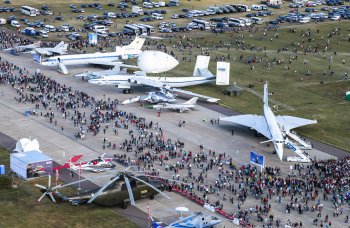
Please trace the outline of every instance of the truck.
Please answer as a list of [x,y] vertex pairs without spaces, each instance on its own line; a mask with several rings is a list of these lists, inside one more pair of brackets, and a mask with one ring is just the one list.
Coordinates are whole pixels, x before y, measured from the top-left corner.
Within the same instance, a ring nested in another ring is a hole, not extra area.
[[179,6],[180,4],[180,0],[170,0],[169,3],[170,6]]
[[143,14],[143,10],[142,7],[138,6],[132,6],[132,13],[134,13],[142,15]]

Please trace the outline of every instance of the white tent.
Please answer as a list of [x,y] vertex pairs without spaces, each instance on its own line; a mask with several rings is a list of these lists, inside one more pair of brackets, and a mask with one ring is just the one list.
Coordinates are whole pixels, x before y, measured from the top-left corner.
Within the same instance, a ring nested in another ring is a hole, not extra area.
[[23,138],[16,142],[16,148],[13,150],[16,152],[22,153],[30,151],[37,151],[41,152],[39,148],[39,142],[35,139],[31,140],[27,138]]

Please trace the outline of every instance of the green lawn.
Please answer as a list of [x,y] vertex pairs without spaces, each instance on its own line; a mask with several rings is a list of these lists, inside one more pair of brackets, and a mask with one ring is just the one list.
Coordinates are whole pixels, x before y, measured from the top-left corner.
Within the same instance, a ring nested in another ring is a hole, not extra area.
[[[23,181],[17,178],[15,180],[18,185],[18,189],[0,189],[0,227],[74,227],[78,228],[83,227],[114,227],[129,228],[138,227],[138,226],[124,218],[110,208],[99,207],[94,205],[88,206],[72,206],[68,203],[54,204],[46,198],[45,198],[38,204],[36,200],[40,197],[41,193],[33,184],[38,183],[45,185],[47,182],[47,178],[42,178],[31,181]],[[0,149],[0,164],[5,164],[7,169],[9,167],[9,154],[5,149]],[[73,191],[71,188],[66,191]]]

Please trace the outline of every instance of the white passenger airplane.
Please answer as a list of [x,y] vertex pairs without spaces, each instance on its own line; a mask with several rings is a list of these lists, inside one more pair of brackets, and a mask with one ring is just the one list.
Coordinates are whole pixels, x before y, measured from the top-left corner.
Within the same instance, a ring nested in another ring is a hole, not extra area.
[[238,124],[246,126],[251,128],[255,130],[265,136],[268,140],[261,143],[269,142],[273,142],[275,150],[281,161],[283,157],[283,146],[286,140],[286,137],[292,129],[306,125],[313,124],[317,123],[317,121],[290,116],[275,116],[274,114],[268,105],[268,86],[267,82],[264,86],[264,103],[263,107],[264,111],[263,115],[242,115],[226,117],[221,117],[220,120],[224,121]]
[[185,112],[183,111],[188,111],[196,107],[195,106],[195,105],[198,99],[198,97],[194,97],[189,100],[183,103],[178,104],[174,104],[164,103],[151,106],[154,107],[152,108],[160,111],[163,109],[177,110],[181,113]]
[[[119,88],[123,88],[125,93],[133,93],[131,87],[138,86],[148,86],[160,88],[176,88],[197,85],[215,81],[216,77],[208,69],[210,56],[198,56],[192,77],[155,77],[147,76],[144,72],[140,71],[136,71],[133,75],[118,74],[114,75],[107,75],[97,78],[88,80],[92,84],[103,85],[114,85]],[[175,60],[168,59],[170,61],[169,65],[175,65]],[[184,94],[186,91],[181,90]],[[206,97],[206,99],[210,97]],[[180,92],[180,90],[177,91]]]
[[66,54],[68,46],[68,44],[65,44],[64,41],[62,41],[54,47],[41,48],[39,47],[34,49],[33,52],[36,52],[42,55],[47,55],[49,56],[55,54],[63,55]]
[[146,38],[141,36],[134,39],[129,45],[116,47],[115,52],[99,53],[100,52],[87,54],[63,55],[48,58],[41,62],[42,65],[49,66],[58,66],[59,70],[64,74],[68,74],[67,65],[75,65],[90,64],[110,66],[114,66],[121,59],[127,59],[136,57],[142,52],[141,49],[144,43]]

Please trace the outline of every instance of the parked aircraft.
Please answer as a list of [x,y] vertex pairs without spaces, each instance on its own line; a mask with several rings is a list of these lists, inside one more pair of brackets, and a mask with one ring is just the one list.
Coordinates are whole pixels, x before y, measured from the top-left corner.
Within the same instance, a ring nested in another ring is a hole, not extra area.
[[218,218],[211,215],[205,215],[201,212],[195,212],[190,215],[184,218],[181,217],[179,220],[173,222],[168,226],[162,226],[162,222],[156,222],[152,216],[149,216],[150,220],[151,220],[151,224],[150,228],[168,228],[166,227],[173,228],[177,227],[196,228],[208,228],[213,227],[216,225],[220,224],[222,221],[218,219]]
[[138,96],[131,98],[128,99],[122,102],[123,105],[132,103],[137,102],[144,102],[154,104],[162,102],[171,103],[176,101],[176,95],[175,95],[167,89],[166,88],[162,88],[158,91],[156,91],[148,92],[148,94],[143,96]]
[[[212,82],[217,79],[208,69],[209,61],[211,56],[197,56],[196,64],[194,70],[192,77],[156,77],[148,76],[142,72],[138,71],[131,75],[120,74],[112,75],[104,75],[98,78],[88,80],[92,84],[103,85],[114,85],[120,88],[124,88],[123,93],[133,93],[132,87],[137,86],[149,86],[159,88],[176,88],[197,85]],[[212,98],[198,94],[192,93],[190,94],[196,96],[206,99],[210,102],[215,102],[219,99]],[[176,90],[179,92],[186,93],[186,91],[182,90]],[[173,64],[175,64],[175,61],[169,60]],[[151,52],[157,52],[156,50]],[[149,53],[153,56],[153,53]],[[229,74],[226,75],[229,77]]]
[[64,41],[62,41],[54,47],[52,49],[51,47],[45,48],[36,48],[32,51],[35,52],[36,52],[42,55],[48,55],[48,56],[56,54],[62,55],[66,54],[68,46],[68,44],[65,44]]
[[112,163],[113,158],[106,158],[104,157],[105,153],[96,159],[90,160],[92,161],[76,163],[83,155],[78,155],[73,157],[62,166],[53,167],[55,168],[53,169],[59,170],[63,168],[69,168],[75,170],[81,170],[95,172],[102,172],[112,168],[116,167],[116,165]]
[[256,130],[267,138],[268,140],[261,143],[269,142],[273,142],[275,150],[281,161],[283,157],[283,146],[286,141],[286,136],[290,135],[290,130],[299,127],[306,125],[313,124],[317,123],[317,121],[290,116],[275,116],[271,109],[268,105],[268,86],[267,82],[264,86],[264,96],[263,103],[264,101],[263,109],[264,111],[263,115],[242,115],[226,117],[221,117],[220,120],[224,121],[238,124],[246,126]]
[[[95,203],[104,206],[112,206],[121,205],[122,208],[126,208],[129,202],[133,205],[135,205],[135,200],[145,198],[149,198],[153,199],[155,195],[159,193],[169,199],[171,199],[165,194],[162,191],[166,189],[171,190],[170,186],[159,180],[155,180],[143,175],[135,175],[129,172],[129,167],[122,172],[115,174],[109,174],[76,181],[68,184],[63,185],[51,186],[51,175],[49,177],[47,186],[36,184],[36,187],[41,189],[42,194],[38,201],[39,203],[46,195],[55,203],[58,201],[67,201],[74,205],[88,204]],[[57,191],[58,189],[69,186],[91,179],[103,178],[101,177],[111,177],[113,178],[100,188],[82,192],[76,195],[68,197]],[[171,183],[175,181],[171,179],[168,179]],[[168,178],[161,178],[166,179]]]
[[57,56],[48,58],[41,62],[42,65],[49,66],[58,66],[59,70],[64,74],[68,74],[68,70],[67,70],[66,66],[71,65],[93,64],[97,65],[114,66],[121,59],[128,59],[133,58],[137,56],[142,52],[141,49],[144,43],[146,38],[140,36],[135,38],[129,45],[116,47],[115,52],[99,53],[100,52],[94,53],[85,54],[65,55]]
[[6,51],[13,51],[13,50],[17,52],[28,53],[29,53],[35,49],[40,47],[41,41],[37,41],[39,42],[34,42],[33,44],[25,45],[19,45],[12,48],[4,49]]
[[181,113],[185,112],[183,111],[188,111],[194,108],[195,108],[196,103],[198,99],[198,97],[194,97],[189,100],[183,103],[177,104],[173,104],[165,103],[161,104],[153,105],[153,109],[160,110],[164,109],[177,110]]

